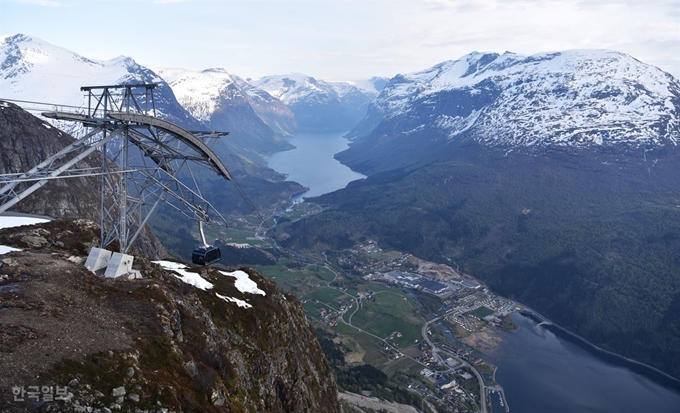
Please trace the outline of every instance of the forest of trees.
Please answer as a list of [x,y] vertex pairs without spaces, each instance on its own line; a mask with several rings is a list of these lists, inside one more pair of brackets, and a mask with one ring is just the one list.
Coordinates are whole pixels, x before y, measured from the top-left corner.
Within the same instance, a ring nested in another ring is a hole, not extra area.
[[411,253],[418,257],[448,264],[455,263],[464,271],[485,281],[498,293],[531,306],[563,326],[585,337],[604,348],[650,364],[677,377],[680,373],[680,207],[677,178],[680,174],[680,163],[676,155],[659,153],[653,169],[636,155],[590,153],[578,155],[555,153],[548,156],[495,157],[478,155],[473,162],[467,157],[453,158],[413,170],[403,169],[382,173],[344,189],[312,200],[328,207],[326,212],[291,225],[289,244],[301,248],[337,250],[347,248],[362,237],[369,236],[379,240],[380,246]]

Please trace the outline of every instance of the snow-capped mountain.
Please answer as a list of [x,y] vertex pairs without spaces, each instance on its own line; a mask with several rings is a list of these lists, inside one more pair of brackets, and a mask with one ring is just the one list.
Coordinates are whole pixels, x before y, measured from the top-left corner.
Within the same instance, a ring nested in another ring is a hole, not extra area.
[[283,135],[291,135],[297,133],[297,125],[293,113],[288,106],[265,91],[256,87],[247,81],[238,76],[234,76],[235,81],[247,95],[250,100],[250,104],[259,117],[264,122],[277,133]]
[[290,107],[295,116],[299,128],[303,131],[340,131],[352,128],[365,114],[367,106],[378,94],[375,88],[362,89],[348,82],[327,82],[301,74],[267,76],[250,82],[254,85],[277,98]]
[[[177,69],[154,68],[155,72],[168,82],[182,106],[212,130],[231,132],[230,142],[247,139],[252,147],[262,154],[266,154],[289,147],[279,136],[288,134],[292,131],[279,130],[275,131],[260,117],[255,108],[259,108],[262,112],[279,110],[292,116],[283,103],[270,96],[268,100],[263,95],[264,91],[252,98],[252,86],[244,87],[245,81],[223,69],[207,69],[200,72]],[[275,106],[271,110],[268,106]]]
[[[3,38],[0,42],[0,98],[52,104],[56,106],[65,105],[87,108],[86,93],[79,90],[81,86],[111,85],[129,83],[159,83],[154,93],[157,116],[177,123],[191,130],[205,130],[205,126],[188,113],[177,101],[170,87],[157,74],[145,67],[138,64],[131,58],[122,56],[106,61],[91,60],[71,51],[53,45],[40,39],[19,34]],[[77,136],[80,125],[70,122],[61,122],[58,126]]]
[[[44,103],[39,105],[30,103],[30,107],[40,110],[85,110],[87,103],[86,93],[80,91],[81,86],[111,85],[127,83],[157,83],[158,87],[154,91],[154,100],[157,116],[171,121],[193,131],[226,130],[233,134],[227,138],[220,139],[214,149],[228,164],[232,171],[247,170],[252,174],[270,179],[274,172],[262,168],[265,164],[262,154],[279,149],[288,148],[288,144],[279,139],[253,112],[252,108],[241,100],[241,105],[233,105],[234,113],[226,113],[237,117],[235,124],[217,120],[218,116],[208,117],[195,107],[190,108],[202,119],[209,120],[208,124],[196,118],[180,104],[170,85],[154,71],[137,63],[130,57],[120,57],[106,61],[96,61],[42,40],[21,34],[3,38],[0,42],[0,99],[17,100]],[[50,123],[73,136],[78,136],[85,131],[81,123],[45,119]],[[205,89],[198,88],[194,93],[219,94],[219,90],[210,88],[216,86],[220,77],[228,76],[215,71],[212,75],[213,83],[205,84]],[[170,78],[178,78],[187,73],[183,69],[164,73]],[[203,81],[212,76],[197,76]],[[193,101],[200,102],[200,94]],[[187,93],[180,87],[183,97]]]
[[394,77],[371,106],[366,117],[352,132],[357,145],[339,158],[366,151],[368,146],[388,146],[393,139],[449,142],[471,140],[490,146],[508,148],[579,147],[623,145],[630,147],[654,145],[675,145],[680,143],[680,81],[655,67],[643,63],[626,54],[603,50],[575,50],[522,56],[516,54],[472,53],[454,61],[447,61],[422,71]]
[[377,97],[389,80],[385,78],[374,77],[368,80],[357,82],[326,82],[336,93],[340,102],[345,108],[353,119],[354,125],[365,117],[369,106]]

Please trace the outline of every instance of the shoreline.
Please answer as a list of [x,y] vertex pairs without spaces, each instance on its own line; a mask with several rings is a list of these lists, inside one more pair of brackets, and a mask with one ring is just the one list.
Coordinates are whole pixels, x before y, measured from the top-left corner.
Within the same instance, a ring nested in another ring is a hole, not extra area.
[[579,335],[570,331],[542,315],[534,310],[529,308],[522,304],[518,303],[524,310],[517,311],[517,313],[531,319],[537,325],[544,321],[550,324],[542,326],[549,330],[553,327],[557,332],[562,333],[570,338],[572,342],[578,342],[577,344],[584,345],[595,352],[603,354],[618,361],[616,362],[631,364],[639,368],[646,370],[645,373],[653,373],[653,375],[659,377],[651,377],[652,380],[659,381],[658,379],[662,379],[668,383],[659,382],[662,385],[671,385],[676,390],[680,391],[680,379],[674,377],[669,374],[662,371],[655,367],[602,348],[598,346]]

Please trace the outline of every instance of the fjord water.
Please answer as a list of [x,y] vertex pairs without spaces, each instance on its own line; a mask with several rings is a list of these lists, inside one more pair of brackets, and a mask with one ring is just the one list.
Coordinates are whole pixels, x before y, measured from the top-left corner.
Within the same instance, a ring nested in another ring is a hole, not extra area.
[[297,148],[287,151],[279,152],[271,156],[268,162],[269,167],[278,172],[288,174],[288,180],[297,182],[310,189],[308,191],[295,197],[296,201],[302,197],[312,197],[335,191],[345,187],[350,181],[365,178],[365,176],[353,171],[336,160],[333,155],[344,150],[348,147],[348,141],[343,136],[348,132],[331,132],[329,133],[304,133],[296,135],[287,140]]
[[[503,333],[504,342],[493,351],[493,356],[498,357],[496,379],[503,386],[511,413],[637,413],[641,412],[670,413],[680,413],[680,384],[643,367],[596,350],[581,341],[554,327],[539,326],[531,319],[519,314],[513,314],[513,320],[521,327],[517,333]],[[504,412],[494,394],[494,412]]]
[[[492,353],[498,368],[495,379],[503,386],[512,413],[680,413],[680,384],[644,368],[598,351],[563,332],[537,325],[533,320],[519,314],[512,314],[513,319],[521,327],[517,333],[502,333],[504,341]],[[348,144],[342,133],[307,133],[291,137],[288,141],[297,148],[274,154],[269,160],[269,166],[279,172],[289,174],[288,179],[311,188],[301,196],[316,196],[343,188],[350,182],[365,176],[352,171],[334,159],[333,155],[347,148]],[[494,412],[503,412],[497,397],[493,395]]]

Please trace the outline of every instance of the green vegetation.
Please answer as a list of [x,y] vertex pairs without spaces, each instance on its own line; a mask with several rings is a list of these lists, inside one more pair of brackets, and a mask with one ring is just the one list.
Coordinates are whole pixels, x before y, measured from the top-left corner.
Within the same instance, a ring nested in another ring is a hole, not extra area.
[[338,386],[341,391],[348,391],[354,393],[359,394],[363,391],[369,391],[375,396],[388,401],[411,405],[422,410],[424,404],[421,396],[405,389],[398,383],[394,381],[385,373],[369,364],[365,364],[354,366],[347,366],[342,355],[342,350],[332,339],[332,337],[322,330],[317,330],[318,337],[325,355],[331,362]]
[[506,315],[503,319],[501,325],[501,327],[505,330],[509,332],[515,332],[519,330],[519,326],[514,322],[510,316],[511,315]]
[[680,195],[677,184],[680,162],[674,152],[646,152],[647,159],[655,159],[653,168],[638,154],[584,152],[576,155],[554,151],[544,156],[516,154],[510,157],[479,150],[472,146],[460,148],[427,165],[379,173],[346,189],[319,197],[316,201],[328,208],[324,212],[292,224],[288,244],[300,248],[342,250],[363,239],[377,239],[382,248],[408,252],[425,259],[449,264],[454,261],[461,270],[482,279],[500,294],[527,304],[564,326],[604,348],[647,363],[680,378],[680,234]]
[[481,306],[476,309],[467,313],[469,314],[476,317],[480,319],[484,319],[483,318],[493,314],[495,312],[494,311],[484,306]]
[[409,346],[421,338],[420,329],[424,323],[423,319],[417,314],[412,298],[401,293],[384,291],[376,293],[373,300],[362,300],[362,307],[354,315],[351,321],[354,325],[382,338],[386,338],[396,332],[400,333],[402,337],[393,336],[391,340],[401,347]]

